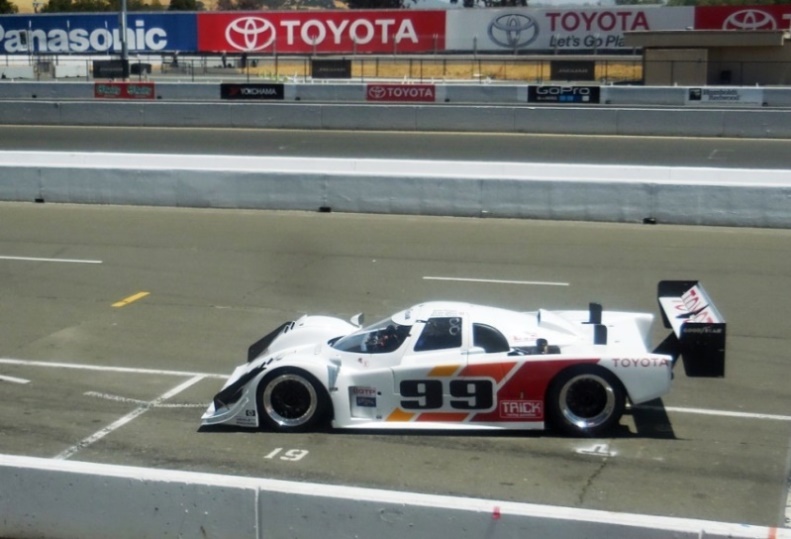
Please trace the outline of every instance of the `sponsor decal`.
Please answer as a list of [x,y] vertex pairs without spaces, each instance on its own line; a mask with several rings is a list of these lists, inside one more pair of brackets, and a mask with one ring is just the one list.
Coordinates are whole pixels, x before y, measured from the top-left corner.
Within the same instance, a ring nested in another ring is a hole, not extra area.
[[550,67],[551,79],[554,81],[595,81],[595,61],[550,61]]
[[130,82],[96,82],[94,85],[94,97],[108,99],[155,99],[155,84],[152,82],[142,82],[138,83]]
[[732,13],[727,17],[723,24],[723,29],[748,30],[772,30],[776,29],[776,22],[773,17],[764,11],[756,9],[746,9]]
[[222,51],[256,53],[263,52],[278,53],[379,52],[427,52],[445,49],[445,11],[375,11],[321,12],[313,11],[308,12],[248,13],[201,13],[197,14],[198,34],[198,48],[200,52]]
[[663,358],[614,358],[613,361],[615,367],[620,368],[626,368],[639,367],[643,368],[652,367],[667,367],[670,363],[667,359]]
[[646,31],[651,29],[645,11],[639,10],[604,10],[586,11],[565,10],[554,12],[547,12],[546,16],[549,20],[550,32],[562,31],[571,32],[577,31],[606,33],[616,30],[621,32],[628,31]]
[[[123,45],[117,15],[81,15],[72,13],[63,15],[58,14],[23,17],[18,16],[0,17],[0,53],[11,54],[34,53],[119,53]],[[195,14],[142,14],[129,16],[126,35],[127,47],[130,52],[157,52],[177,50],[188,51],[197,49]]]
[[351,389],[352,395],[356,396],[365,397],[374,397],[378,394],[376,388],[370,387],[357,386],[353,386]]
[[347,59],[333,60],[335,59],[311,59],[311,76],[315,79],[349,79],[352,75],[352,69],[351,60]]
[[234,421],[236,425],[246,427],[253,427],[257,426],[257,421],[255,417],[243,416],[237,416]]
[[92,63],[92,72],[95,79],[104,79],[125,78],[129,76],[129,62],[121,60],[94,60]]
[[376,397],[370,397],[356,396],[356,405],[360,407],[371,407],[375,408],[377,406]]
[[436,89],[434,85],[413,85],[391,84],[368,84],[366,87],[366,101],[373,101],[429,102],[436,102]]
[[502,400],[499,404],[499,413],[501,418],[512,419],[539,419],[543,417],[543,402],[535,400]]
[[271,84],[245,84],[223,83],[220,88],[222,99],[243,100],[284,100],[284,85],[275,83]]
[[694,28],[700,30],[732,30],[751,31],[788,29],[791,24],[791,5],[769,5],[765,6],[714,6],[696,7],[695,12],[695,21]]
[[600,86],[528,86],[528,102],[541,103],[599,103],[600,99]]
[[354,408],[377,408],[377,398],[378,392],[376,388],[372,387],[356,386],[352,386],[350,389],[350,394],[352,398],[353,406],[352,412],[355,417],[371,417],[374,411],[367,412],[355,411]]
[[526,47],[537,39],[539,34],[539,28],[538,24],[534,18],[528,15],[519,13],[513,13],[499,16],[493,19],[488,26],[488,34],[492,42],[504,48],[511,49],[520,49]]
[[[763,89],[759,88],[721,88],[712,87],[708,88],[690,88],[687,95],[687,105],[731,105],[762,106],[764,98]],[[682,296],[682,300],[689,310],[694,310],[695,306],[702,300],[696,294],[696,289],[694,288]]]
[[[553,49],[580,48],[594,49],[599,48],[623,48],[623,32],[646,30],[651,29],[646,11],[629,9],[619,10],[575,10],[544,11],[542,21],[520,13],[499,16],[489,24],[489,35],[493,42],[503,47],[514,49],[524,48],[536,41],[543,27],[549,39],[548,47]],[[500,37],[504,32],[506,36],[505,41]]]
[[720,327],[705,326],[703,327],[690,327],[689,325],[685,324],[683,328],[683,334],[721,334],[724,332],[724,328]]

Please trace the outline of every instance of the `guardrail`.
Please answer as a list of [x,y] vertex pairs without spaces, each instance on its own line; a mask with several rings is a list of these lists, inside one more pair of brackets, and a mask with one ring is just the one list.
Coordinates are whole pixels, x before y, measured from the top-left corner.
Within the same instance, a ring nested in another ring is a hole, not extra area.
[[542,537],[548,539],[583,536],[593,539],[667,538],[686,539],[791,539],[791,530],[758,526],[490,500],[232,476],[0,455],[0,537],[112,537],[116,539],[138,539],[142,537],[226,537],[250,539],[277,537],[321,538],[362,536],[383,539]]
[[[0,100],[21,99],[87,100],[131,97],[164,101],[223,101],[229,97],[260,102],[372,103],[381,104],[414,103],[450,104],[467,103],[486,105],[507,104],[573,106],[582,105],[647,106],[705,108],[717,107],[726,108],[782,108],[791,107],[791,87],[745,87],[629,86],[586,84],[492,84],[473,82],[435,82],[420,84],[393,80],[357,81],[330,81],[299,83],[261,78],[249,81],[245,79],[230,79],[224,82],[194,82],[147,80],[141,78],[128,81],[64,82],[0,82]],[[231,96],[223,94],[222,84],[273,89],[277,91]],[[133,96],[99,92],[100,88],[122,86],[131,88],[150,87],[150,92]],[[377,96],[373,92],[387,89],[387,93]]]
[[498,162],[306,158],[50,152],[0,152],[0,200],[168,206],[318,211],[320,207],[343,212],[630,222],[652,222],[680,224],[791,228],[786,194],[791,186],[791,171],[697,168],[543,164]]
[[[468,88],[444,90],[449,102],[439,105],[411,104],[380,104],[376,106],[362,103],[328,104],[304,102],[319,98],[315,88],[302,89],[306,99],[302,102],[281,103],[207,102],[192,101],[176,102],[154,101],[140,102],[103,100],[81,101],[50,98],[46,96],[24,101],[0,101],[0,117],[5,124],[153,127],[233,127],[252,128],[438,131],[646,136],[686,136],[760,138],[791,138],[791,110],[765,110],[661,108],[586,107],[507,105],[496,106],[466,105],[452,101],[457,98],[463,103],[471,99]],[[327,87],[320,94],[349,99],[346,91],[358,96],[363,91],[349,87],[337,88]],[[671,92],[662,98],[683,100],[683,92]],[[205,86],[206,100],[215,94],[216,88]],[[82,90],[73,88],[74,100]]]

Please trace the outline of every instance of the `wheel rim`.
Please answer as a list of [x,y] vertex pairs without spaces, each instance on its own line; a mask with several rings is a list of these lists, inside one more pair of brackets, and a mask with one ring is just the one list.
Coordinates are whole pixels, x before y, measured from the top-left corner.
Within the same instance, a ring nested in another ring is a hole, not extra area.
[[560,394],[560,409],[565,419],[579,428],[586,429],[594,428],[603,425],[612,415],[616,406],[616,394],[610,383],[600,376],[592,374],[577,375],[564,385]]
[[285,374],[277,377],[267,384],[262,397],[264,409],[267,415],[280,426],[289,427],[296,427],[307,423],[313,416],[317,410],[318,400],[315,389],[309,381],[299,375],[291,374]]

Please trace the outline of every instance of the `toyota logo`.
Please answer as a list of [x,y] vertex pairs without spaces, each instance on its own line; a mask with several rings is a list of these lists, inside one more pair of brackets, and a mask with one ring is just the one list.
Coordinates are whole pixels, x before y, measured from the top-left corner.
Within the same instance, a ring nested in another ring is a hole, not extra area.
[[513,50],[525,47],[534,41],[538,38],[539,31],[538,24],[532,17],[520,14],[506,14],[495,18],[489,23],[488,32],[491,41],[500,46]]
[[378,100],[384,98],[386,91],[385,87],[379,86],[368,86],[368,96],[372,99]]
[[269,21],[260,17],[243,17],[235,20],[228,25],[225,32],[226,41],[230,45],[238,50],[246,52],[251,52],[264,50],[272,44],[276,38],[276,30],[274,25]]
[[733,13],[723,22],[723,29],[728,30],[773,30],[777,27],[775,19],[767,12],[755,9],[745,9]]

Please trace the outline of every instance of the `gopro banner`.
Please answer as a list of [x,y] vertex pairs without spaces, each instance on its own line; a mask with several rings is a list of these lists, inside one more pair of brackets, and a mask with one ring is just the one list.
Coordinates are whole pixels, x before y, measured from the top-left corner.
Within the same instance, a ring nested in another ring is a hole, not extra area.
[[[66,14],[10,15],[0,17],[0,54],[86,54],[101,53],[120,54],[122,43],[118,14],[96,14],[86,15],[70,13]],[[197,49],[196,14],[165,13],[155,14],[150,13],[140,14],[130,13],[127,17],[127,27],[126,38],[128,50],[135,53],[156,53],[168,51],[193,51]]]
[[528,102],[537,103],[600,103],[600,86],[528,86]]

